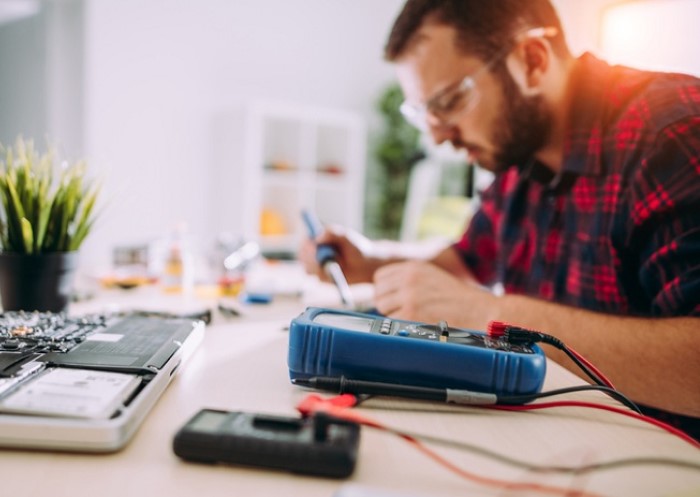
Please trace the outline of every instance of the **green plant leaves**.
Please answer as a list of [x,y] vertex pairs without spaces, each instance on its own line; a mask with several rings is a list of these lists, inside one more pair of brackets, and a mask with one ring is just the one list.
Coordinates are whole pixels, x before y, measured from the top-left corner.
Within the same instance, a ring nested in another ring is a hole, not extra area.
[[92,214],[99,191],[99,186],[94,186],[86,195],[82,204],[80,216],[77,219],[74,232],[70,244],[70,250],[76,250],[80,245],[91,229],[93,222]]
[[404,98],[402,90],[398,84],[392,84],[383,91],[377,104],[377,109],[382,115],[384,122],[384,128],[374,149],[374,153],[381,170],[381,199],[379,205],[379,214],[376,222],[380,231],[379,236],[386,238],[397,238],[400,230],[410,174],[413,165],[424,156],[419,142],[420,132],[404,120],[399,109]]
[[84,179],[86,167],[84,161],[69,165],[63,164],[59,180],[54,182],[55,160],[51,151],[41,155],[37,153],[31,140],[25,141],[19,138],[14,148],[7,148],[4,161],[0,163],[0,202],[2,209],[0,220],[0,242],[4,252],[29,253],[76,251],[90,231],[94,221],[94,208],[99,190],[99,186],[86,184]]

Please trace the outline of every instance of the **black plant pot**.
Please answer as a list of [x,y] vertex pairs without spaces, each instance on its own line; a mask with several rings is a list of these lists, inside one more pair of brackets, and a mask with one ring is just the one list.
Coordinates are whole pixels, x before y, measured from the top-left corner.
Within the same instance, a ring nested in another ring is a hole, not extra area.
[[77,252],[58,252],[32,255],[15,253],[0,253],[0,293],[3,311],[26,310],[24,311],[43,311],[60,312],[66,309],[70,299],[75,271],[78,259]]

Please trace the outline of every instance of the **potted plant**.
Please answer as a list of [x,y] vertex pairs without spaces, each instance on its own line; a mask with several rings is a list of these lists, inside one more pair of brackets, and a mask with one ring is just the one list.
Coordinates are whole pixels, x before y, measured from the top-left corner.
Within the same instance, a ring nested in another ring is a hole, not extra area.
[[83,161],[70,164],[63,162],[59,165],[52,150],[41,154],[35,149],[32,141],[18,138],[14,147],[1,147],[4,157],[0,162],[0,198],[2,209],[0,216],[0,293],[4,310],[34,310],[59,312],[65,309],[69,300],[73,277],[77,264],[77,251],[92,227],[94,220],[94,209],[99,187],[85,179],[86,166]]
[[401,114],[399,108],[403,99],[403,92],[398,84],[394,83],[387,87],[382,93],[376,105],[384,120],[384,129],[374,149],[375,156],[382,169],[380,181],[381,185],[379,212],[376,220],[379,236],[387,238],[397,238],[400,230],[408,188],[408,184],[412,167],[426,156],[420,145],[420,132],[407,122]]

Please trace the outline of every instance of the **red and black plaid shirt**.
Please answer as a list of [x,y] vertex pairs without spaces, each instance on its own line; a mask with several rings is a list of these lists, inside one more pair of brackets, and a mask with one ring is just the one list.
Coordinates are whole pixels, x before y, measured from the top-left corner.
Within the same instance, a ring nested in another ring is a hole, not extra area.
[[[607,64],[588,54],[581,57],[575,83],[575,99],[561,175],[556,179],[540,163],[520,164],[497,176],[492,185],[483,193],[480,207],[463,238],[454,245],[476,277],[484,284],[502,283],[506,293],[522,294],[598,312],[651,317],[674,316],[700,316],[700,80],[686,75],[645,72]],[[692,418],[678,424],[700,437],[699,423]]]
[[454,245],[479,280],[485,284],[502,283],[506,293],[527,295],[594,311],[624,315],[651,316],[700,316],[700,80],[686,75],[645,72],[607,64],[586,53],[577,74],[574,106],[561,175],[556,179],[540,164],[519,165],[498,176],[482,195],[480,207],[463,238]]

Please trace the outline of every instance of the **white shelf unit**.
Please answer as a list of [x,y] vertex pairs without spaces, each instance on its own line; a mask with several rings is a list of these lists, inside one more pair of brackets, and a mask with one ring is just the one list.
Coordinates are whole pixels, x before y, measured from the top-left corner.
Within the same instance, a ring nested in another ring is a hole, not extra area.
[[[301,219],[301,209],[308,209],[316,213],[323,223],[337,223],[358,230],[362,227],[366,146],[366,134],[364,122],[357,114],[343,110],[319,108],[276,102],[255,102],[246,111],[245,184],[245,200],[243,210],[244,233],[246,238],[258,240],[264,252],[295,253],[303,237],[308,235]],[[262,234],[261,219],[263,211],[271,212],[284,228],[284,234]]]

